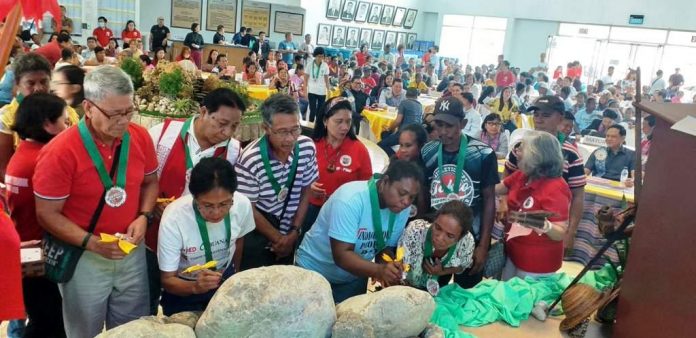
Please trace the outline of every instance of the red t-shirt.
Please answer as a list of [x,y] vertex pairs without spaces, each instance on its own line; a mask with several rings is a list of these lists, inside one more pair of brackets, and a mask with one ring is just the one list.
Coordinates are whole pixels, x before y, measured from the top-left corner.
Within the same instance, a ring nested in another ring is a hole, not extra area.
[[43,56],[53,65],[54,65],[61,59],[62,49],[58,42],[54,40],[54,42],[45,44],[35,50],[34,52]]
[[370,77],[364,78],[360,79],[364,86],[363,91],[364,92],[369,96],[373,88],[377,85],[375,81],[372,77]]
[[111,38],[114,37],[113,32],[108,28],[102,28],[98,27],[94,29],[92,34],[97,40],[100,45],[101,46],[105,48],[108,44]]
[[121,36],[122,40],[126,41],[126,39],[130,40],[134,39],[138,39],[142,37],[140,32],[136,29],[132,30],[134,31],[123,30]]
[[[326,199],[321,199],[310,197],[310,203],[316,206],[322,206],[328,198],[334,192],[342,185],[347,182],[367,180],[373,175],[370,157],[366,147],[358,140],[354,140],[346,137],[338,149],[334,149],[327,143],[325,137],[315,142],[317,162],[319,173],[319,178],[317,182],[323,184],[323,187],[326,191]],[[328,171],[329,159],[335,165],[336,169],[333,173]]]
[[11,217],[17,228],[21,241],[40,240],[43,238],[44,230],[39,226],[36,215],[35,202],[32,183],[32,178],[36,165],[38,155],[44,144],[36,142],[22,140],[8,163],[5,176],[7,202]]
[[9,216],[5,212],[0,212],[0,265],[4,269],[0,275],[0,293],[2,296],[2,304],[0,307],[0,321],[7,320],[21,319],[25,318],[25,314],[22,285],[22,277],[20,257],[20,239]]
[[[66,200],[61,213],[79,226],[86,229],[103,193],[103,187],[96,169],[83,144],[77,126],[73,126],[57,136],[43,148],[38,157],[38,161],[33,179],[35,196],[50,200]],[[97,236],[102,232],[110,234],[126,232],[129,225],[137,216],[140,209],[140,192],[144,176],[155,173],[158,167],[157,158],[151,138],[146,129],[130,122],[128,129],[131,141],[128,159],[126,186],[127,198],[125,204],[117,208],[105,205],[94,232]],[[104,162],[107,171],[110,171],[117,146],[122,140],[117,139],[111,148],[96,138],[95,142]]]
[[513,72],[508,70],[506,71],[501,71],[497,72],[496,77],[496,85],[499,87],[508,87],[515,83],[515,76]]
[[368,53],[365,53],[359,52],[357,53],[356,54],[356,59],[358,67],[362,67],[366,62],[366,60]]
[[[552,222],[568,221],[571,193],[566,182],[562,177],[550,178],[541,178],[527,184],[528,177],[518,170],[503,181],[509,191],[507,198],[509,210],[522,211],[532,211],[543,210],[555,214],[547,219]],[[530,235],[511,238],[505,243],[506,252],[516,267],[528,272],[539,273],[548,273],[557,271],[562,266],[563,252],[563,242],[550,239],[546,234],[540,235],[533,231]],[[509,223],[506,227],[506,233],[510,228]]]

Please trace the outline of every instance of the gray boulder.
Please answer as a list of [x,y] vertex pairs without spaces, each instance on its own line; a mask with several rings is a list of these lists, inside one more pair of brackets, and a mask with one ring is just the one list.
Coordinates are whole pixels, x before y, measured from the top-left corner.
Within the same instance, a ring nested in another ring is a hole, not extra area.
[[422,336],[424,338],[445,338],[445,336],[444,332],[441,327],[438,326],[434,324],[429,324],[426,328]]
[[335,306],[329,283],[318,273],[292,266],[272,266],[243,271],[234,275],[219,288],[195,327],[197,338],[228,337],[255,337],[262,338],[285,337],[329,337],[336,318]]
[[193,329],[185,325],[175,323],[171,324],[167,324],[163,323],[155,317],[145,317],[119,326],[113,329],[104,332],[97,336],[97,338],[152,338],[156,337],[169,338],[197,338]]
[[338,321],[342,322],[342,317],[350,313],[357,314],[365,318],[374,330],[374,336],[382,338],[398,338],[418,336],[426,328],[435,308],[435,303],[431,295],[426,292],[405,286],[393,286],[380,291],[350,298],[339,304],[336,309]]
[[339,317],[333,328],[332,338],[376,338],[373,327],[370,322],[361,315],[355,313],[349,312]]
[[174,314],[170,316],[165,319],[167,323],[176,323],[185,325],[191,328],[191,329],[195,329],[195,326],[200,317],[203,312],[186,311],[188,312],[182,312]]

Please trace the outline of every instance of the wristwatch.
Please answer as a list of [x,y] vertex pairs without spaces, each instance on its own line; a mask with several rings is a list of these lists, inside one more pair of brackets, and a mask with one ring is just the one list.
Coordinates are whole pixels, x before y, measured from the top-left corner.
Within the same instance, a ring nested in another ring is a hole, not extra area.
[[146,219],[146,223],[148,227],[153,224],[154,218],[154,214],[150,211],[141,211],[140,213],[139,211],[139,216],[144,216]]

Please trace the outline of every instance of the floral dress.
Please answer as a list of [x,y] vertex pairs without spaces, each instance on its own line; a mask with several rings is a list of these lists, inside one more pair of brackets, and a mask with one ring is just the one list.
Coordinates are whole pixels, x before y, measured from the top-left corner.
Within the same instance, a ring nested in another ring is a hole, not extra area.
[[[406,281],[412,286],[419,288],[425,288],[427,282],[430,276],[424,270],[422,266],[424,257],[424,245],[428,231],[431,225],[428,221],[420,219],[410,222],[400,238],[398,246],[404,248],[404,257],[403,262],[410,265],[410,270],[407,274]],[[473,252],[475,243],[473,235],[469,232],[462,237],[456,245],[455,253],[449,261],[442,268],[460,267],[464,269],[469,268],[473,262]]]

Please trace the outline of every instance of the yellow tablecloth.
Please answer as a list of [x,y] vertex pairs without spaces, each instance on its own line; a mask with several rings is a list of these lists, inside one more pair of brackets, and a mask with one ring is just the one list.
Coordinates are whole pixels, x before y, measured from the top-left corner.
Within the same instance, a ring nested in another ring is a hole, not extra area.
[[254,99],[260,100],[264,100],[277,92],[277,90],[273,89],[269,89],[269,87],[265,85],[248,85],[247,88],[250,97]]
[[381,139],[381,134],[383,130],[387,127],[396,119],[397,115],[396,113],[391,113],[386,109],[381,109],[375,110],[363,109],[362,114],[368,121],[372,132],[378,143]]

